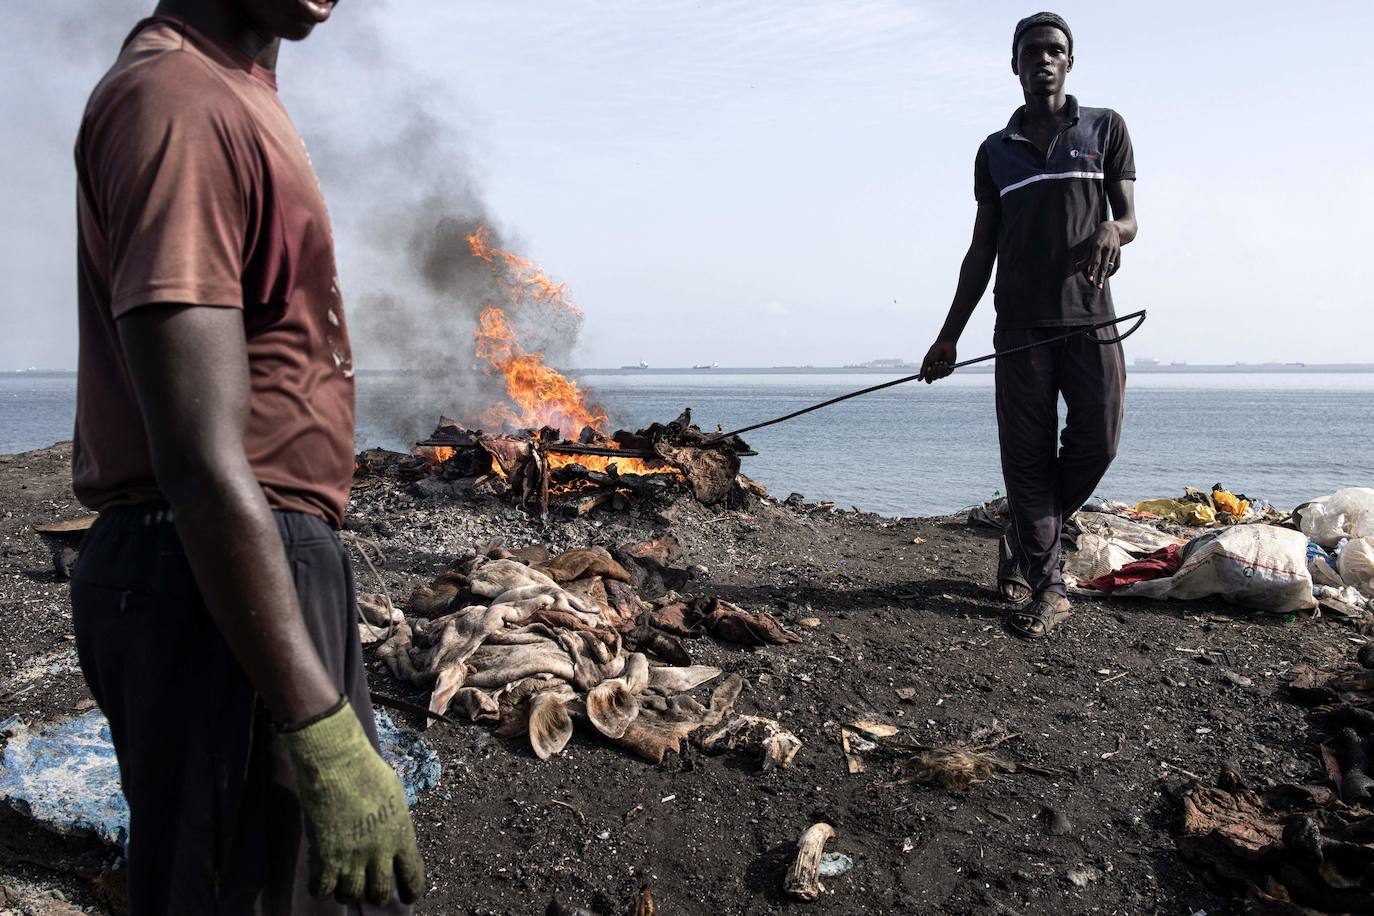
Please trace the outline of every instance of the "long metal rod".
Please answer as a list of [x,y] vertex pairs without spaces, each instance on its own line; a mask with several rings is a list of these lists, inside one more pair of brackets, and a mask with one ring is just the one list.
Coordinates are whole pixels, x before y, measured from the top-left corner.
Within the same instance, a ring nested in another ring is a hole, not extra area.
[[[1136,323],[1125,332],[1105,341],[1090,337],[1093,342],[1104,346],[1118,343],[1135,333],[1145,321],[1147,310],[1141,310],[1124,316],[1075,330],[1069,333],[956,363],[950,367],[950,371],[1062,341],[1083,335],[1091,335],[1098,330],[1135,319]],[[906,383],[924,379],[919,373],[844,394],[776,418],[713,436],[708,442],[712,442],[782,423],[803,415],[840,402]]]
[[[651,450],[618,449],[567,443],[548,443],[541,446],[546,452],[562,454],[598,456],[612,458],[662,459],[660,455]],[[752,456],[758,453],[751,450],[736,453],[742,456]]]
[[[661,460],[661,456],[651,450],[619,449],[570,443],[543,443],[540,447],[547,452],[562,454],[596,456],[611,458],[654,460]],[[453,448],[458,447],[460,443],[439,438],[432,438],[416,442],[417,446],[426,447],[444,447]],[[756,450],[738,451],[739,456],[746,457],[757,455]]]

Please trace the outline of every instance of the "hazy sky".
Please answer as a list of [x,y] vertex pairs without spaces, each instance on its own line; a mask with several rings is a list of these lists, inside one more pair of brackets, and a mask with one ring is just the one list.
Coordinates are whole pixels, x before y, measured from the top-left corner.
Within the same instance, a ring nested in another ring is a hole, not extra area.
[[[405,292],[414,281],[374,252],[383,232],[394,240],[411,231],[374,215],[396,207],[399,175],[419,189],[434,181],[469,184],[501,228],[568,288],[587,318],[574,359],[577,365],[834,364],[923,353],[947,308],[973,219],[972,162],[981,139],[1004,124],[1021,97],[1008,65],[1012,24],[1035,7],[999,0],[979,4],[910,0],[682,2],[671,0],[468,3],[451,0],[345,0],[312,40],[282,50],[281,92],[312,149],[336,223],[345,295],[361,309],[372,292]],[[1374,126],[1367,47],[1374,32],[1374,2],[1318,0],[1296,7],[1233,1],[1137,3],[1059,2],[1075,33],[1076,61],[1069,88],[1086,105],[1113,107],[1124,115],[1136,144],[1139,233],[1114,284],[1119,311],[1148,307],[1153,316],[1129,354],[1191,361],[1374,361],[1374,299],[1367,222],[1374,199]],[[7,178],[0,242],[0,368],[75,366],[74,199],[71,147],[86,95],[149,0],[6,0],[0,10],[3,33],[0,170]],[[450,169],[395,142],[418,105],[429,116]],[[988,348],[992,307],[989,293],[960,349],[971,356]],[[406,205],[420,227],[432,215]]]

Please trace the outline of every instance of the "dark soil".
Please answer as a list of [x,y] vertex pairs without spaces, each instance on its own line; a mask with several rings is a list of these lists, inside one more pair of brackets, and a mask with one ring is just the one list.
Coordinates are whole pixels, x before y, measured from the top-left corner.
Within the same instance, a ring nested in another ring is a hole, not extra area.
[[[413,811],[432,883],[418,913],[537,914],[554,895],[602,914],[623,914],[648,883],[661,913],[1156,913],[1238,913],[1238,905],[1208,887],[1176,854],[1171,836],[1178,810],[1165,788],[1194,774],[1210,780],[1228,758],[1252,784],[1322,779],[1299,709],[1282,698],[1284,675],[1299,661],[1326,667],[1353,654],[1361,638],[1324,618],[1286,624],[1213,602],[1163,603],[1078,599],[1074,615],[1047,640],[1026,643],[1007,634],[994,589],[995,540],[962,518],[897,519],[767,499],[737,510],[711,510],[685,498],[670,506],[539,523],[494,496],[421,495],[413,485],[384,480],[355,493],[347,527],[359,539],[375,541],[386,561],[378,572],[396,603],[459,555],[482,543],[608,546],[671,531],[686,548],[681,564],[705,567],[686,589],[775,615],[803,638],[792,646],[746,649],[699,639],[688,644],[694,660],[742,674],[748,684],[737,711],[777,718],[804,742],[793,768],[763,772],[744,755],[708,757],[693,749],[651,766],[580,730],[563,755],[541,763],[522,740],[496,739],[485,726],[435,724],[425,735],[443,760],[443,780]],[[68,491],[69,446],[0,458],[0,712],[52,721],[90,703],[74,657],[65,579],[54,571],[53,550],[30,526],[81,512]],[[839,727],[858,719],[878,719],[898,726],[900,742],[956,743],[995,719],[1019,736],[998,749],[1005,758],[1064,776],[1017,772],[959,791],[893,784],[893,759],[868,751],[866,773],[847,773]],[[16,913],[51,904],[50,888],[83,906],[97,903],[71,869],[92,863],[90,850],[32,854],[45,841],[6,820],[0,850],[0,911],[13,891]],[[780,888],[800,832],[819,819],[836,827],[828,849],[854,858],[853,871],[824,881],[828,892],[812,905],[790,902]],[[372,662],[374,690],[423,701]],[[360,590],[378,590],[374,574],[358,562]]]

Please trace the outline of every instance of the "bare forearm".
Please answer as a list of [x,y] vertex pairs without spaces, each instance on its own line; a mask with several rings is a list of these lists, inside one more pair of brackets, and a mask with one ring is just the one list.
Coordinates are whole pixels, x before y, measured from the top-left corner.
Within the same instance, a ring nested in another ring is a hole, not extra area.
[[211,615],[249,679],[279,721],[296,722],[326,709],[338,699],[339,692],[321,661],[306,627],[278,528],[260,488],[244,460],[240,466],[233,458],[217,458],[209,467],[197,467],[193,460],[176,461],[174,470],[159,474],[160,485],[173,507],[177,528],[192,570]]
[[159,487],[174,509],[178,531],[198,587],[217,626],[251,682],[279,721],[295,722],[326,710],[339,696],[305,626],[290,569],[276,524],[243,450],[243,435],[249,413],[249,372],[241,316],[234,308],[170,306],[140,308],[119,321],[121,341],[147,429],[153,468]]
[[940,340],[957,342],[973,312],[984,294],[991,277],[995,259],[995,251],[975,247],[969,249],[962,262],[956,292],[947,317],[939,335]]

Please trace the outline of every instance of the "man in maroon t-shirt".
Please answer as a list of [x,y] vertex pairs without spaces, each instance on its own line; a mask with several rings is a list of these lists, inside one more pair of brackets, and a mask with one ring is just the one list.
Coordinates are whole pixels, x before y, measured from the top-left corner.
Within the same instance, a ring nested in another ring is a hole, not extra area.
[[73,487],[82,502],[99,511],[72,579],[74,622],[82,671],[110,723],[131,815],[128,854],[130,909],[138,914],[403,912],[424,887],[423,872],[401,784],[379,753],[361,657],[349,560],[337,538],[351,481],[354,427],[352,361],[335,268],[329,218],[305,148],[277,95],[274,70],[281,39],[300,40],[331,15],[334,0],[162,0],[154,16],[138,25],[89,99],[77,143],[80,345]]

